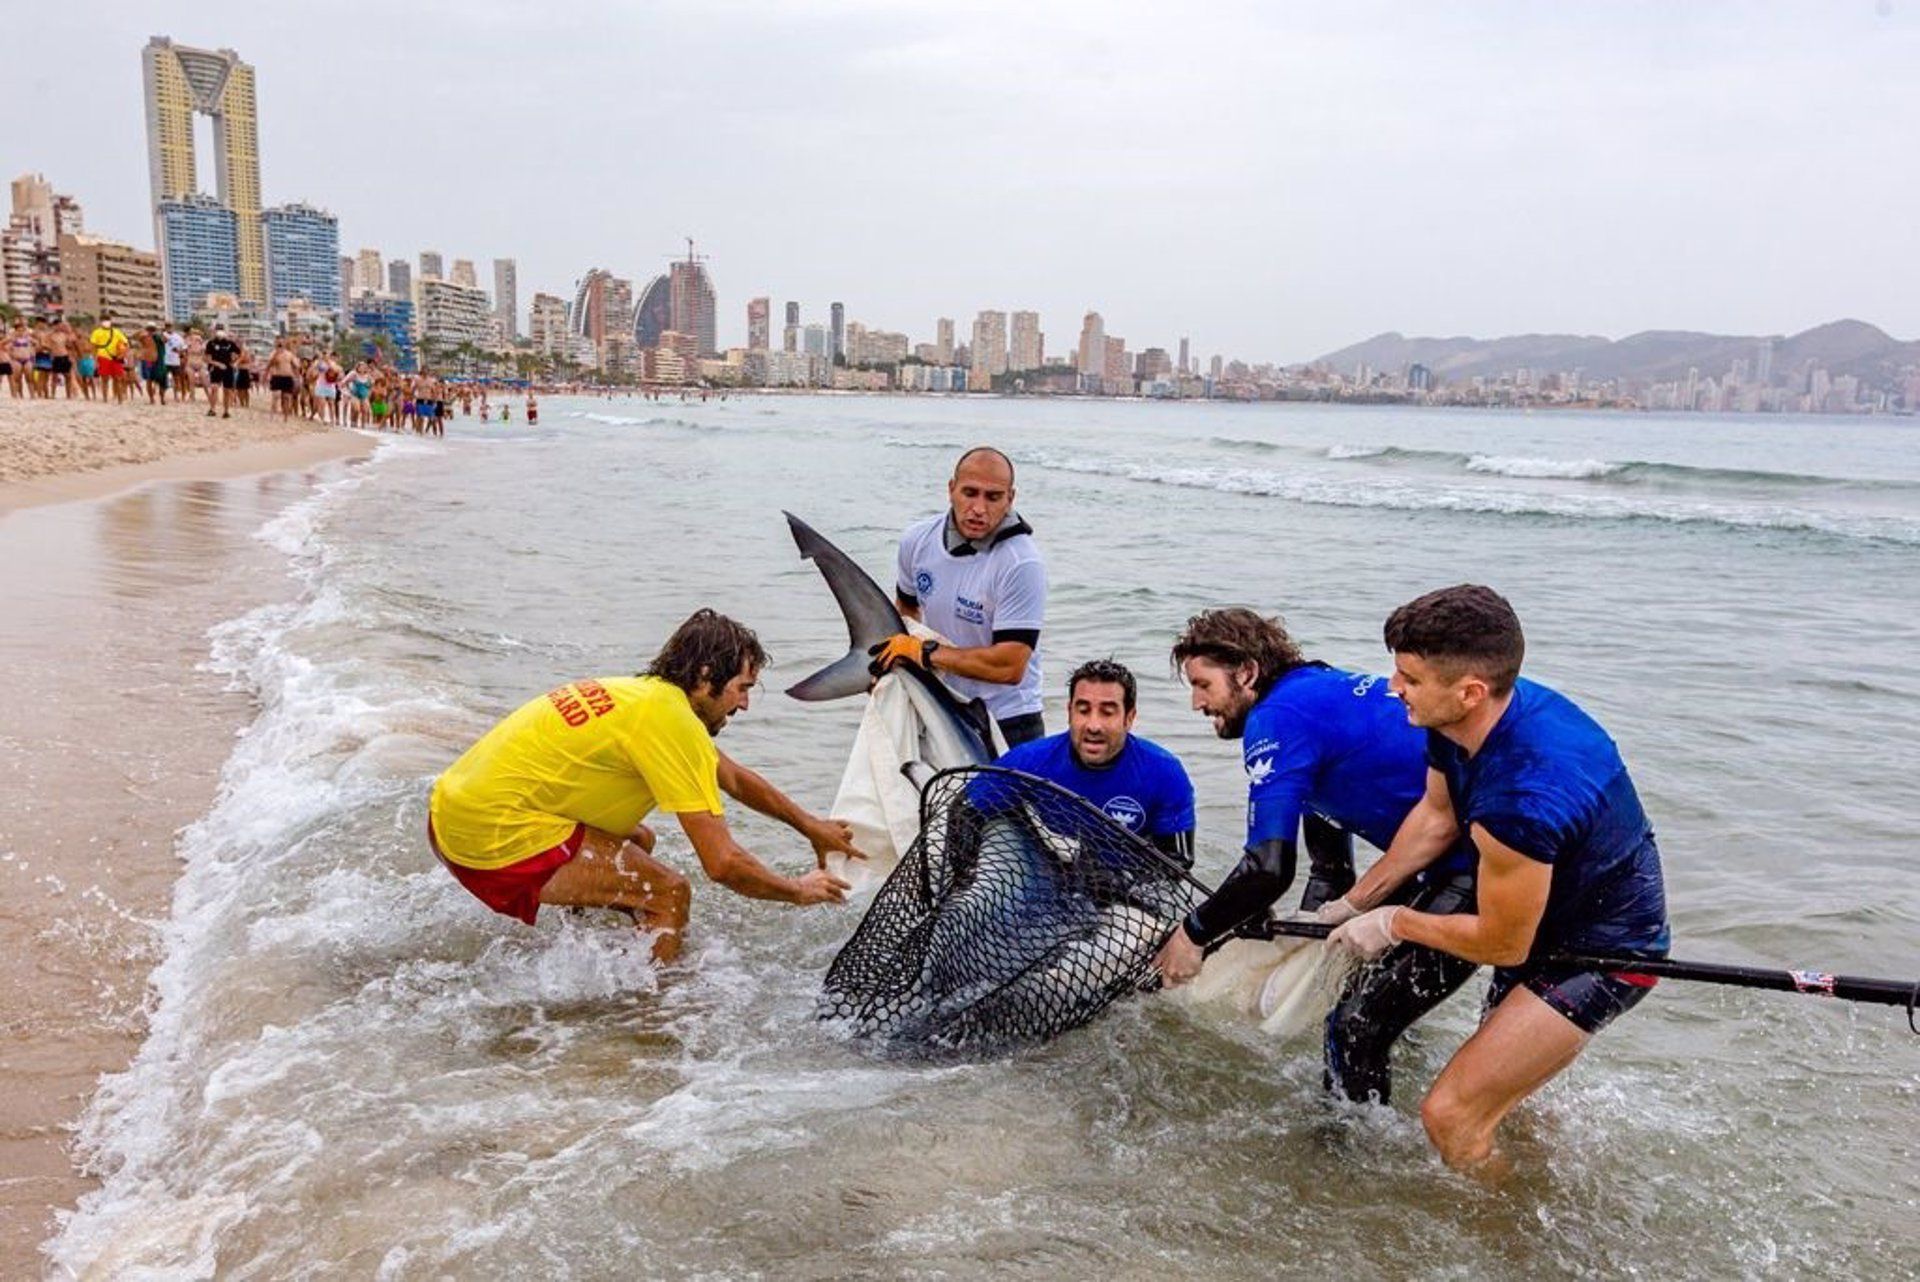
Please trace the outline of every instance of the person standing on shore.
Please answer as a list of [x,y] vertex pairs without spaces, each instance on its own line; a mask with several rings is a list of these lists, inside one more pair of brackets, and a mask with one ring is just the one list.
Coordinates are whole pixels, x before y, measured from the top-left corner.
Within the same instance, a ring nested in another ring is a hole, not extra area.
[[902,616],[922,622],[951,644],[933,643],[905,633],[890,639],[876,653],[876,672],[905,661],[945,675],[962,698],[982,698],[1009,748],[1045,736],[1039,639],[1044,623],[1047,583],[1045,569],[1030,527],[1014,510],[1014,465],[1004,453],[991,447],[977,447],[962,454],[948,484],[948,509],[907,528],[899,543],[895,600]]
[[187,339],[174,324],[168,324],[163,333],[163,359],[166,372],[177,402],[184,402],[193,399],[193,390],[189,382],[185,359]]
[[50,327],[48,341],[51,359],[50,366],[51,383],[53,387],[64,388],[66,399],[71,400],[76,396],[74,358],[80,345],[78,335],[63,317]]
[[208,407],[207,417],[215,414],[217,399],[221,417],[229,418],[234,393],[235,371],[240,355],[238,345],[228,337],[224,325],[216,325],[213,338],[204,345],[203,354],[209,368]]
[[1478,856],[1476,908],[1443,916],[1400,905],[1372,909],[1337,927],[1330,940],[1370,960],[1405,941],[1494,969],[1480,1026],[1445,1065],[1420,1107],[1427,1135],[1448,1166],[1483,1169],[1496,1156],[1494,1134],[1509,1111],[1569,1066],[1599,1031],[1642,1000],[1657,981],[1632,971],[1590,970],[1553,962],[1554,953],[1603,953],[1659,959],[1669,947],[1662,864],[1652,829],[1618,749],[1602,728],[1566,697],[1519,677],[1525,646],[1518,618],[1505,598],[1485,586],[1463,585],[1426,594],[1392,612],[1383,635],[1396,660],[1392,683],[1409,723],[1426,731],[1428,772],[1425,793],[1405,823],[1435,857],[1464,832]]
[[167,373],[164,361],[164,343],[157,327],[149,326],[139,332],[137,351],[141,381],[145,384],[147,398],[150,404],[166,404]]
[[[850,885],[824,868],[829,852],[858,857],[846,824],[810,814],[757,774],[716,750],[713,740],[748,702],[768,657],[752,630],[709,609],[698,610],[679,626],[640,676],[571,681],[522,705],[475,743],[435,781],[429,799],[428,844],[458,882],[494,911],[533,924],[541,904],[621,909],[644,931],[654,932],[653,957],[664,963],[678,956],[692,898],[688,878],[654,857],[655,835],[644,821],[655,808],[675,814],[708,878],[743,896],[806,905],[842,902]],[[725,823],[721,792],[797,831],[813,848],[817,867],[798,877],[779,875],[738,844]]]
[[283,336],[276,339],[275,346],[267,361],[266,370],[269,389],[273,397],[275,409],[283,420],[290,419],[295,412],[298,395],[296,387],[298,367],[294,354],[289,348],[287,339]]
[[[116,326],[111,314],[104,314],[88,338],[96,356],[97,376],[111,386],[114,403],[121,404],[125,402],[127,391],[127,371],[125,362],[130,343],[125,333]],[[106,397],[103,388],[102,401]]]
[[6,341],[4,359],[4,372],[12,397],[18,399],[30,396],[30,383],[34,350],[34,341],[25,316],[16,315]]

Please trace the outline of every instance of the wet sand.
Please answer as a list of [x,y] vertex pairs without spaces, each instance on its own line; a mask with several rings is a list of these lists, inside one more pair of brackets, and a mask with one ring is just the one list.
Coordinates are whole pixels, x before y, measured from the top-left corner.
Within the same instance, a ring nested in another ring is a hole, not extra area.
[[[123,1068],[143,1038],[147,975],[158,958],[177,868],[175,833],[207,810],[235,732],[253,716],[249,701],[206,670],[208,627],[292,592],[280,554],[249,536],[267,520],[348,464],[324,461],[367,452],[373,442],[354,433],[298,429],[284,438],[0,486],[0,669],[0,948],[14,964],[0,1001],[0,1278],[37,1276],[45,1266],[37,1248],[54,1230],[54,1216],[93,1184],[69,1159],[70,1130],[102,1075]],[[10,419],[0,426],[0,460],[11,450]]]

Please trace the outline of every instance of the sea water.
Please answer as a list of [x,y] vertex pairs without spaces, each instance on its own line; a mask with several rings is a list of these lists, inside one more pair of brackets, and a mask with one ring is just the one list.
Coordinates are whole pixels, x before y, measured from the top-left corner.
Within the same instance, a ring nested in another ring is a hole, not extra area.
[[[1507,593],[1528,629],[1528,673],[1576,698],[1619,740],[1661,837],[1678,957],[1920,977],[1920,674],[1920,428],[1912,420],[1568,414],[923,398],[741,397],[703,403],[548,399],[539,427],[455,419],[445,441],[398,440],[259,531],[295,578],[295,598],[222,624],[206,659],[258,702],[209,813],[187,830],[146,1044],[129,1071],[107,1081],[84,1121],[82,1149],[105,1177],[51,1247],[55,1271],[160,1277],[1174,1277],[1911,1276],[1920,1268],[1920,1045],[1897,1010],[1667,982],[1508,1124],[1515,1174],[1492,1189],[1446,1172],[1428,1150],[1416,1114],[1420,1092],[1475,1023],[1484,982],[1476,979],[1401,1044],[1390,1108],[1330,1103],[1313,1039],[1275,1043],[1238,1017],[1143,997],[1059,1041],[1003,1059],[922,1065],[879,1059],[812,1019],[817,986],[859,907],[795,909],[743,900],[704,882],[670,819],[661,846],[698,887],[684,961],[661,971],[617,918],[546,913],[537,929],[488,913],[436,865],[423,840],[426,794],[435,774],[505,711],[566,679],[637,671],[680,618],[707,604],[758,627],[775,663],[720,745],[815,809],[827,805],[860,712],[856,702],[801,706],[777,691],[845,649],[839,615],[778,514],[799,513],[888,583],[898,531],[941,506],[953,457],[976,442],[1006,449],[1051,577],[1045,661],[1051,727],[1064,728],[1062,681],[1077,661],[1112,654],[1141,676],[1140,732],[1180,753],[1199,788],[1199,873],[1216,880],[1238,855],[1244,792],[1237,745],[1217,741],[1168,670],[1168,641],[1194,611],[1233,602],[1280,612],[1313,658],[1385,672],[1379,627],[1392,607],[1434,586],[1479,580]],[[790,832],[732,808],[746,845],[788,871],[811,858]]]

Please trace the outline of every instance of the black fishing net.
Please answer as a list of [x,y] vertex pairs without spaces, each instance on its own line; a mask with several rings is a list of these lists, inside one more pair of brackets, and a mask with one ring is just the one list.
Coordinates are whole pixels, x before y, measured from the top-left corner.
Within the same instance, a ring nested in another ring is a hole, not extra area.
[[906,1050],[973,1051],[1050,1038],[1089,1022],[1117,997],[1138,989],[1163,941],[1196,901],[1196,889],[1173,858],[1133,836],[1083,799],[1039,778],[991,767],[970,767],[938,773],[922,793],[920,834],[879,891],[859,927],[828,971],[818,1008],[822,1019],[845,1021],[854,1033]]

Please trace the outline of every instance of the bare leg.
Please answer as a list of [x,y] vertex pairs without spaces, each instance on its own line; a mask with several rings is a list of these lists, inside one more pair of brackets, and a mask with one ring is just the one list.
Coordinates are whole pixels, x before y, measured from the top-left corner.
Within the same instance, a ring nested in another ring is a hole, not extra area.
[[629,913],[639,930],[658,932],[651,952],[656,961],[669,962],[677,957],[690,908],[692,891],[686,878],[628,839],[590,828],[579,854],[556,872],[541,891],[541,903],[559,906],[610,907]]
[[1511,1109],[1572,1063],[1591,1037],[1524,987],[1514,988],[1448,1062],[1421,1105],[1421,1116],[1429,1138],[1449,1166],[1499,1175],[1498,1168],[1488,1166],[1495,1159],[1494,1132]]

